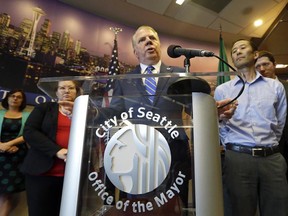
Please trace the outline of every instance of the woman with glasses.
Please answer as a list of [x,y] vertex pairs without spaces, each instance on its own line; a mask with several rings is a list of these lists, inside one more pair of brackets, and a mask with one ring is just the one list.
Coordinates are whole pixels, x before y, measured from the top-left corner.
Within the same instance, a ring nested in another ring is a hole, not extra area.
[[49,102],[41,104],[35,107],[27,121],[24,130],[24,137],[27,142],[31,146],[25,159],[21,170],[26,174],[26,185],[27,197],[29,216],[59,216],[65,167],[66,158],[68,150],[68,143],[70,131],[73,105],[76,98],[80,93],[80,89],[75,81],[59,81],[55,91],[57,102]]
[[4,109],[0,110],[0,216],[8,216],[13,209],[12,202],[12,198],[14,194],[25,190],[24,175],[20,172],[19,167],[23,160],[27,152],[27,146],[23,138],[23,131],[24,125],[29,115],[29,112],[22,111],[26,108],[26,97],[24,92],[20,89],[14,89],[7,93],[5,97],[2,101],[2,106]]

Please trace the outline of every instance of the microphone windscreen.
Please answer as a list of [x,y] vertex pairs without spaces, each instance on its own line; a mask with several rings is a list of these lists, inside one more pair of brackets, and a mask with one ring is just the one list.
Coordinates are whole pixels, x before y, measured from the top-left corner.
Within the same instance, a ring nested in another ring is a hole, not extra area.
[[176,54],[175,51],[176,48],[181,48],[181,46],[177,45],[170,45],[167,49],[167,55],[168,53],[169,57],[174,58],[180,57],[180,55]]

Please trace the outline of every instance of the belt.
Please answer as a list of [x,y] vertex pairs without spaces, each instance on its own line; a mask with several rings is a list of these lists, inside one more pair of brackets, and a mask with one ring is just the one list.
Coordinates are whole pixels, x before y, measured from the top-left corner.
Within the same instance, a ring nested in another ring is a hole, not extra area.
[[261,147],[257,146],[253,147],[240,145],[238,144],[229,143],[225,145],[227,150],[231,150],[237,152],[249,154],[253,156],[265,157],[279,152],[279,148],[277,144],[277,146],[267,147]]

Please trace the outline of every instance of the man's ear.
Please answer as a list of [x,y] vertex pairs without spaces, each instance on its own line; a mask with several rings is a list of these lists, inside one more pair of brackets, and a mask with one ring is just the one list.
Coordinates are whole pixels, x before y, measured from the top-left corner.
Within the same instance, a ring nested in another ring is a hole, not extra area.
[[138,59],[138,56],[134,48],[133,50],[134,54]]
[[256,60],[257,59],[259,55],[259,51],[254,51],[254,59]]

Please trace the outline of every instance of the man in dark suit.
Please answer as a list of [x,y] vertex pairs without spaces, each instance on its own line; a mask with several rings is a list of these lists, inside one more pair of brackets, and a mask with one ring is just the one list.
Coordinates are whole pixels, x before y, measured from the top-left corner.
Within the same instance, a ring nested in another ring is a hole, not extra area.
[[[132,106],[135,112],[142,108],[143,113],[151,112],[155,115],[159,114],[161,116],[167,118],[165,121],[165,126],[168,121],[174,122],[169,127],[174,125],[183,126],[182,117],[183,105],[177,103],[170,98],[165,96],[168,88],[176,79],[171,77],[156,77],[156,86],[157,86],[153,103],[149,99],[149,95],[146,91],[145,80],[141,78],[117,80],[115,86],[112,100],[110,106],[113,110],[113,114],[119,116],[121,112],[129,110]],[[137,195],[138,199],[150,197],[152,198],[152,194],[162,193],[168,190],[175,180],[179,171],[181,171],[186,176],[184,182],[180,187],[180,198],[177,202],[182,202],[183,207],[188,207],[188,182],[191,177],[191,155],[187,136],[183,128],[177,129],[179,132],[179,136],[173,140],[168,131],[163,127],[157,128],[168,142],[171,153],[171,165],[169,173],[167,177],[161,185],[153,192],[143,195]],[[161,57],[160,42],[157,32],[152,28],[148,26],[140,26],[133,36],[132,43],[134,50],[134,52],[140,63],[133,71],[128,72],[130,76],[145,74],[148,66],[154,66],[153,74],[164,73],[185,72],[184,68],[169,67],[162,63],[160,59]],[[159,122],[155,121],[151,121],[147,123],[147,118],[133,116],[129,121],[134,124],[149,124],[151,126],[159,126]],[[107,112],[107,109],[103,109],[103,113]],[[134,96],[132,101],[130,96]]]
[[[140,26],[136,31],[132,39],[132,44],[135,55],[139,61],[140,64],[133,70],[126,74],[135,75],[146,74],[148,66],[153,66],[153,74],[164,74],[171,73],[171,76],[160,77],[159,80],[156,76],[156,86],[157,86],[155,94],[156,96],[152,103],[149,99],[149,95],[146,91],[144,78],[134,79],[129,80],[125,79],[116,81],[113,96],[110,107],[115,107],[114,113],[118,112],[119,114],[130,107],[134,107],[134,111],[141,107],[145,107],[145,109],[163,113],[162,115],[167,114],[170,120],[174,120],[182,126],[182,113],[183,109],[190,114],[190,104],[181,104],[167,96],[167,91],[170,85],[174,83],[177,79],[177,77],[173,77],[172,73],[185,72],[184,68],[174,67],[165,65],[161,60],[161,51],[160,46],[161,46],[158,34],[151,26]],[[235,103],[218,111],[218,114],[225,118],[231,118],[235,109]],[[230,99],[220,101],[216,102],[217,106],[220,106],[227,103]],[[186,140],[187,136],[183,130],[180,134],[180,138]],[[123,99],[122,95],[127,96],[132,95],[134,96],[133,100],[129,99]],[[203,79],[202,82],[206,82]],[[177,121],[181,120],[181,122],[177,122]]]
[[[279,80],[283,85],[285,89],[286,93],[287,101],[288,99],[288,82],[285,80],[278,79],[278,78],[275,73],[276,67],[276,62],[274,57],[272,53],[263,50],[258,52],[258,56],[256,59],[255,64],[256,70],[260,72],[263,76],[274,79]],[[281,139],[279,142],[280,152],[282,153],[286,160],[287,163],[288,161],[288,114],[286,117],[286,123],[284,127]],[[288,171],[287,173],[287,180],[288,178]]]
[[[132,44],[135,55],[139,61],[139,65],[133,70],[127,73],[131,75],[131,79],[118,79],[115,84],[112,100],[109,108],[101,109],[98,110],[98,116],[107,119],[114,115],[119,117],[123,111],[127,111],[132,107],[135,112],[140,109],[142,113],[133,117],[128,119],[132,124],[147,124],[150,126],[158,126],[157,129],[165,138],[168,143],[171,153],[171,167],[168,175],[161,185],[151,192],[143,194],[133,195],[123,193],[121,197],[135,198],[140,199],[151,200],[162,193],[166,193],[175,183],[179,173],[183,176],[181,184],[178,191],[174,197],[175,202],[172,208],[173,212],[177,208],[188,207],[188,182],[191,178],[192,167],[193,162],[191,158],[191,150],[188,137],[183,128],[182,115],[184,109],[190,114],[189,108],[189,104],[182,104],[168,97],[166,93],[170,85],[176,81],[177,77],[173,77],[172,73],[185,72],[184,68],[173,67],[169,67],[162,63],[161,58],[160,40],[156,31],[151,26],[141,26],[136,31],[132,39]],[[149,92],[147,92],[145,84],[146,77],[142,78],[136,75],[146,74],[148,69],[153,65],[152,73],[155,74],[171,73],[171,76],[158,77],[154,80],[156,88],[155,97],[151,100]],[[228,118],[232,116],[235,109],[235,105],[231,105],[222,110],[222,114]],[[178,133],[176,137],[172,138],[171,134],[168,130],[176,124]],[[144,118],[142,114],[150,112],[153,116],[150,119]],[[160,128],[159,123],[157,115],[162,117],[163,122]],[[227,103],[229,99],[219,102],[219,105]]]

